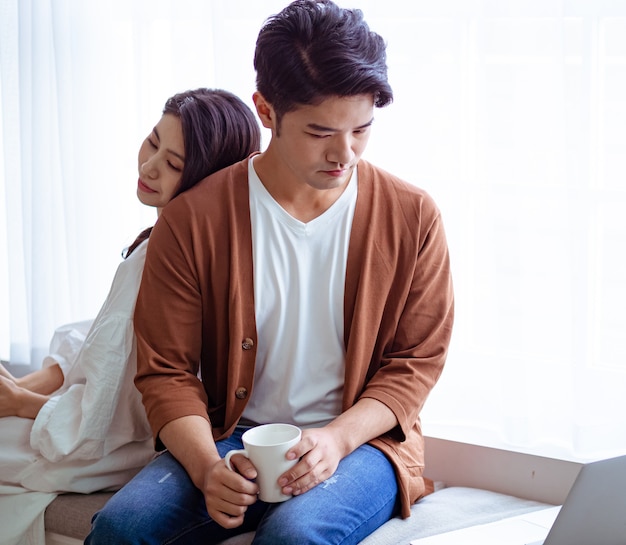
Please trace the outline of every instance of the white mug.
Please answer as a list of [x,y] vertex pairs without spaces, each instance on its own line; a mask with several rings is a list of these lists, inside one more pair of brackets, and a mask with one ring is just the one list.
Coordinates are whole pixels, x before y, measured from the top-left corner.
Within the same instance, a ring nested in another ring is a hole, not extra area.
[[301,429],[291,424],[273,423],[254,427],[243,433],[242,438],[245,449],[232,450],[227,453],[224,459],[228,469],[233,470],[230,459],[235,454],[241,454],[247,457],[253,464],[258,472],[256,481],[259,487],[259,498],[263,501],[273,503],[287,501],[291,496],[282,493],[277,481],[280,476],[296,464],[298,460],[286,460],[286,452],[299,442],[301,437]]

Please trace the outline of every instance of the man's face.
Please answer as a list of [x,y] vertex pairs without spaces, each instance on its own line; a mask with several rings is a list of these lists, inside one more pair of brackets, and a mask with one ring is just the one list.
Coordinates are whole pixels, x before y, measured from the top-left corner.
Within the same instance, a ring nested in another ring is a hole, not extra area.
[[350,97],[331,97],[316,105],[304,105],[283,115],[277,127],[275,113],[269,104],[270,117],[262,120],[265,126],[271,128],[273,137],[270,147],[275,166],[286,179],[296,183],[303,183],[320,190],[333,189],[345,185],[362,155],[369,139],[373,117],[374,101],[372,95],[359,95]]

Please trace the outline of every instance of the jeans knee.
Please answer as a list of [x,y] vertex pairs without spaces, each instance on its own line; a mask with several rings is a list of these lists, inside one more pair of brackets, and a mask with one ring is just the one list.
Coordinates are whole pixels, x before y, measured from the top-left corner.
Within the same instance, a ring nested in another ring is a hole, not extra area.
[[254,545],[318,545],[327,543],[326,536],[319,535],[310,528],[305,528],[297,524],[291,523],[286,526],[280,527],[264,528],[257,531],[254,541]]
[[87,545],[121,545],[137,543],[135,534],[137,530],[136,524],[132,522],[134,517],[127,509],[122,513],[113,507],[106,505],[102,510],[97,513],[92,520],[91,530],[84,543]]

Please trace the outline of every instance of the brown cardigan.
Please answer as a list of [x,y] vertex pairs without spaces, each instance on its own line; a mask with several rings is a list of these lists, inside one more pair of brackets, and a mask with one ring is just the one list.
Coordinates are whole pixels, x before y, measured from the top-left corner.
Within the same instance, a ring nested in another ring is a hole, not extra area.
[[[231,434],[240,418],[253,386],[256,337],[252,256],[247,173],[248,164],[246,160],[213,175],[172,201],[164,210],[151,236],[135,317],[138,352],[138,373],[136,379],[156,439],[164,424],[186,415],[200,415],[210,419],[216,441]],[[453,295],[447,246],[440,215],[432,199],[423,191],[361,160],[358,167],[358,194],[351,235],[346,274],[344,332],[346,353],[343,407],[345,411],[363,396],[379,400],[395,413],[400,426],[370,443],[385,453],[394,465],[399,483],[403,517],[410,516],[410,505],[424,493],[424,448],[419,413],[444,364],[451,333],[453,317]],[[196,379],[199,370],[203,381]]]

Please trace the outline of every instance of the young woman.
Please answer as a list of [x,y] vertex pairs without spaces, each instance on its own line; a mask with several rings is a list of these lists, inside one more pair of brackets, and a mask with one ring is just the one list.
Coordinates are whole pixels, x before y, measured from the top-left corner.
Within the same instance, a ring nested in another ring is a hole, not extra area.
[[[141,233],[127,250],[114,278],[109,295],[93,323],[71,324],[58,329],[51,343],[51,355],[47,357],[41,370],[17,380],[0,366],[0,438],[0,527],[11,534],[8,543],[19,543],[28,529],[34,530],[33,523],[42,525],[44,509],[58,492],[88,492],[121,486],[154,456],[151,435],[139,394],[132,383],[137,367],[132,317],[142,273],[150,228]],[[260,148],[260,130],[252,111],[236,96],[221,90],[198,89],[174,95],[166,102],[162,117],[139,149],[137,196],[142,203],[157,208],[157,215],[170,200],[210,174],[247,157]]]

